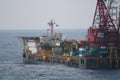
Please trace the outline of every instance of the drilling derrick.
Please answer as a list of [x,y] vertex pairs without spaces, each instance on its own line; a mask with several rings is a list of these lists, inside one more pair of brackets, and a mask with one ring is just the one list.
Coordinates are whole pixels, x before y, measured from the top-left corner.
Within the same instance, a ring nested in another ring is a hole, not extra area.
[[114,0],[108,0],[108,1],[107,5],[106,2],[103,0],[97,0],[97,3],[95,12],[93,21],[92,25],[93,26],[88,29],[88,40],[90,44],[90,46],[98,47],[103,46],[118,46],[119,44],[119,39],[118,41],[119,33],[119,28],[118,23],[119,23],[117,19],[118,19],[118,17],[117,12],[118,12],[116,7],[113,7]]

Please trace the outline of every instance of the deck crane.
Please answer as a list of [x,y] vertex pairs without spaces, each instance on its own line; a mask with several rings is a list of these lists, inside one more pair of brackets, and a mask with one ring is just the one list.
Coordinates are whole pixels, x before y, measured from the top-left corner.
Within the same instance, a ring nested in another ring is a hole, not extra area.
[[97,0],[97,3],[95,12],[93,21],[92,25],[93,26],[88,29],[88,40],[91,48],[92,46],[96,52],[97,50],[96,55],[97,55],[108,57],[109,57],[110,61],[111,66],[112,65],[120,63],[119,62],[118,56],[120,56],[120,54],[117,52],[120,52],[120,30],[119,32],[120,26],[120,14],[119,7],[114,4],[116,4],[116,0]]
[[119,17],[118,14],[118,7],[115,7],[114,2],[115,4],[115,0],[107,0],[109,1],[105,0],[106,1],[102,0],[97,0],[97,3],[95,12],[93,21],[92,25],[93,26],[89,28],[88,31],[88,40],[91,46],[97,46],[95,47],[106,46],[119,46],[120,44],[119,37],[120,33],[119,32],[119,28],[120,26],[118,26],[119,21],[118,18]]

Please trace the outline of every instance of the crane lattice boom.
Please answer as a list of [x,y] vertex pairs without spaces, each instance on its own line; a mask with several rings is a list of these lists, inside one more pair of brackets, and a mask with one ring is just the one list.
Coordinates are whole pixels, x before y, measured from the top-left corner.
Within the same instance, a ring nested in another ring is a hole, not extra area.
[[118,7],[116,7],[112,4],[116,1],[112,0],[109,0],[106,5],[106,2],[103,0],[97,0],[97,3],[95,12],[93,21],[92,28],[91,26],[88,30],[88,39],[90,43],[90,45],[95,46],[105,46],[114,45],[112,46],[117,45],[119,45],[119,29],[118,22],[119,24],[118,16],[119,18],[118,13]]

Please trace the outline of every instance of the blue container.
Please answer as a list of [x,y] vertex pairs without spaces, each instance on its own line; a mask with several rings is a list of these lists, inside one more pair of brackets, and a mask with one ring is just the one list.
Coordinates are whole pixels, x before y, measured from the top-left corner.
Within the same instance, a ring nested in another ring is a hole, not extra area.
[[79,48],[79,53],[81,54],[86,53],[87,50],[84,48]]
[[78,53],[70,52],[70,56],[76,56],[77,54]]

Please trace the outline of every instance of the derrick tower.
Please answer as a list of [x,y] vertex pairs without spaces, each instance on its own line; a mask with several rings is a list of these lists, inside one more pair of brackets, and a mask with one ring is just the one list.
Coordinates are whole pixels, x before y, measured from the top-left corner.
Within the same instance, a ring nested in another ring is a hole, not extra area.
[[120,42],[119,38],[120,36],[119,30],[120,26],[120,18],[119,7],[115,5],[117,4],[116,1],[117,0],[97,0],[97,4],[96,7],[93,21],[92,25],[93,26],[89,28],[88,31],[88,40],[90,44],[90,46],[98,47],[101,46],[119,46]]

